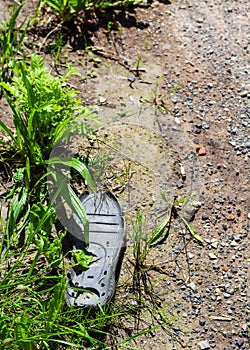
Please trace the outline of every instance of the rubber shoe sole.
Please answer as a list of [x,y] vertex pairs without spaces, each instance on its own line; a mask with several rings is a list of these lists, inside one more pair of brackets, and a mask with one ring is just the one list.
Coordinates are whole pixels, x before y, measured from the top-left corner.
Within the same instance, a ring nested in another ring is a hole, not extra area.
[[[103,307],[108,301],[112,300],[115,293],[116,280],[118,279],[122,261],[126,246],[126,240],[125,225],[122,210],[115,196],[108,192],[104,193],[91,194],[85,193],[79,197],[87,215],[89,226],[89,246],[87,251],[92,254],[93,260],[87,270],[76,268],[70,268],[67,275],[68,277],[66,293],[66,301],[69,306],[88,308],[96,308],[99,306]],[[81,249],[86,251],[86,244],[78,238],[83,236],[83,225],[77,216],[73,215],[76,223],[75,228],[70,232],[72,239],[73,249]]]

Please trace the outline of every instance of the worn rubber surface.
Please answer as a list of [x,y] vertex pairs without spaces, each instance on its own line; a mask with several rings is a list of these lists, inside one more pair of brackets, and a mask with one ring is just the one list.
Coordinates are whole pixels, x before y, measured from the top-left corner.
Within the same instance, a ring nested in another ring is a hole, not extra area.
[[[69,306],[82,307],[96,307],[104,305],[113,298],[115,291],[115,287],[116,279],[119,274],[120,267],[126,244],[126,238],[124,221],[121,208],[116,198],[110,192],[104,193],[91,194],[85,193],[79,197],[86,212],[89,223],[89,246],[88,250],[93,256],[93,261],[87,270],[76,268],[69,269],[66,296],[66,301]],[[86,250],[85,243],[79,239],[79,233],[83,232],[83,226],[78,217],[74,215],[74,219],[77,224],[71,234],[73,242],[73,249],[81,249]]]

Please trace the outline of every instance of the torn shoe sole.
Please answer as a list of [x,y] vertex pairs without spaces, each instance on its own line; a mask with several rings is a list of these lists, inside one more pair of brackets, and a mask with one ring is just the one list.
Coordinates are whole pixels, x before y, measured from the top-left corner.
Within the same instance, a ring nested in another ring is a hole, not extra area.
[[[85,193],[80,196],[80,200],[86,212],[89,223],[89,243],[88,252],[93,255],[93,260],[87,270],[76,268],[69,268],[66,295],[66,301],[69,306],[88,308],[96,308],[104,305],[113,298],[115,291],[115,287],[116,281],[119,275],[122,259],[126,248],[126,237],[124,220],[121,208],[116,198],[109,192],[104,193],[91,194]],[[73,249],[82,249],[86,251],[85,243],[79,239],[79,230],[77,233],[77,229],[84,230],[82,223],[76,215],[73,215],[77,225],[75,227],[74,232],[70,232],[73,243]]]

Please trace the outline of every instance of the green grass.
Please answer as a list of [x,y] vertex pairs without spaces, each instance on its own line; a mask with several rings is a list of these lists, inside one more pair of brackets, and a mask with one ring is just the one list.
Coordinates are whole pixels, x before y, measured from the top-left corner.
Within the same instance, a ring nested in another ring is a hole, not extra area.
[[[94,190],[91,177],[86,166],[77,159],[64,155],[60,157],[51,157],[50,155],[54,147],[68,137],[70,133],[78,127],[85,130],[87,136],[92,132],[87,120],[94,120],[97,116],[81,105],[81,101],[76,98],[77,92],[67,87],[66,82],[71,72],[59,79],[49,74],[42,57],[32,54],[29,63],[25,60],[14,65],[14,74],[12,83],[1,82],[0,85],[3,89],[5,97],[12,111],[12,118],[14,126],[14,130],[0,120],[0,127],[9,139],[8,141],[0,140],[2,145],[1,154],[1,161],[10,163],[15,170],[13,174],[14,185],[7,198],[10,202],[9,221],[6,231],[18,235],[30,221],[30,214],[36,204],[46,205],[49,197],[47,179],[50,175],[50,180],[54,185],[55,195],[63,197],[71,208],[77,212],[83,220],[86,227],[86,221],[81,204],[69,184],[69,180],[63,171],[65,167],[74,168],[85,180],[91,189]],[[78,123],[79,118],[84,121]],[[58,183],[60,188],[58,193]]]
[[[21,59],[25,55],[22,46],[29,26],[29,22],[26,23],[26,19],[22,21],[20,25],[17,25],[17,18],[22,8],[22,4],[13,11],[13,12],[9,20],[4,23],[0,25],[0,81],[9,82],[11,81],[12,70],[15,64],[16,60]],[[2,90],[0,87],[0,92],[2,95]]]
[[[150,256],[154,251],[154,246],[167,239],[173,220],[180,218],[188,231],[197,242],[202,243],[202,239],[190,224],[180,215],[178,207],[190,198],[184,198],[171,203],[164,197],[168,211],[163,221],[152,232],[145,232],[143,224],[143,215],[138,210],[136,219],[132,224],[131,241],[132,246],[126,258],[131,263],[129,276],[117,286],[117,297],[112,303],[94,313],[81,309],[69,308],[65,303],[65,295],[67,268],[62,249],[62,241],[66,232],[56,230],[54,224],[57,219],[57,206],[63,201],[80,217],[85,228],[84,239],[88,244],[88,223],[80,202],[70,183],[73,181],[71,169],[80,176],[91,190],[95,192],[94,183],[106,171],[108,160],[103,156],[83,160],[71,155],[60,155],[57,151],[62,146],[65,150],[69,144],[69,140],[77,134],[91,139],[93,135],[91,123],[96,121],[96,114],[82,104],[78,97],[78,91],[69,87],[68,80],[72,74],[77,73],[72,67],[68,67],[68,71],[64,76],[56,77],[50,73],[41,56],[33,54],[27,59],[22,49],[23,42],[28,28],[23,21],[18,27],[17,20],[21,6],[14,11],[8,24],[0,29],[1,47],[0,64],[2,68],[0,86],[11,110],[9,117],[14,127],[11,127],[0,120],[0,128],[6,137],[0,139],[0,164],[7,169],[7,175],[12,181],[12,187],[5,197],[3,205],[8,207],[6,219],[1,218],[0,268],[0,350],[60,349],[136,349],[135,340],[159,328],[167,327],[174,319],[163,306],[154,288],[155,283],[149,275],[154,268],[150,263]],[[63,21],[69,21],[80,14],[82,10],[104,10],[111,7],[136,4],[136,1],[100,2],[87,3],[82,1],[57,0],[45,2],[56,11]],[[92,258],[76,250],[74,256],[76,263],[87,267]],[[122,334],[123,320],[131,320],[130,335]],[[126,181],[131,177],[130,162],[124,164]],[[158,80],[151,103],[158,105]],[[142,326],[143,310],[147,310],[147,319],[146,326]],[[124,180],[116,176],[114,170],[113,176],[121,186],[125,186]],[[137,69],[138,73],[141,59],[138,55]],[[123,297],[126,289],[128,297]]]
[[[98,337],[93,337],[90,333],[94,334],[96,332],[101,333],[101,326],[97,317],[105,318],[105,315],[97,316],[93,319],[88,313],[78,309],[70,309],[65,306],[64,296],[65,290],[65,278],[63,272],[63,262],[60,258],[61,274],[53,274],[52,265],[44,264],[44,252],[40,251],[32,250],[30,245],[23,253],[15,254],[10,250],[11,257],[6,255],[6,251],[4,259],[1,259],[1,266],[5,265],[2,269],[2,277],[0,285],[0,292],[1,296],[0,307],[1,316],[0,327],[0,349],[62,349],[71,349],[89,346],[93,350],[99,342]],[[35,254],[35,264],[30,261],[32,254]],[[8,259],[12,261],[11,265],[7,266]],[[101,323],[105,323],[103,319]]]
[[203,244],[203,239],[199,234],[192,226],[180,213],[181,206],[186,202],[191,199],[192,196],[183,198],[169,202],[163,192],[162,195],[163,199],[168,207],[167,213],[162,221],[158,224],[156,228],[149,232],[145,231],[144,226],[144,221],[142,213],[138,210],[136,220],[132,222],[133,229],[130,235],[130,237],[132,244],[132,249],[134,260],[134,284],[135,286],[139,275],[139,281],[146,280],[144,274],[154,266],[147,265],[146,263],[150,254],[155,246],[156,245],[163,243],[166,241],[169,235],[172,224],[175,220],[179,218],[183,223],[185,228],[190,234],[193,239],[199,244]]
[[83,15],[87,12],[91,12],[93,13],[99,10],[103,11],[107,11],[111,8],[124,8],[135,5],[141,4],[142,0],[111,0],[106,1],[98,0],[89,1],[83,0],[45,0],[45,4],[52,8],[58,15],[62,21],[67,22],[71,21],[74,17]]

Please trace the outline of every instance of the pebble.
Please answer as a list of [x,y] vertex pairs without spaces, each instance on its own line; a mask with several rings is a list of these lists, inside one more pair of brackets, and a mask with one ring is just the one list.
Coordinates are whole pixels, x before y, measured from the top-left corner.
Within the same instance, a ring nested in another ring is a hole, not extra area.
[[232,266],[230,270],[232,274],[233,272],[235,275],[238,271],[237,268],[233,267]]
[[199,320],[199,324],[200,326],[204,326],[206,322],[206,320],[202,318]]
[[201,147],[198,151],[198,155],[201,156],[207,155],[206,154],[206,148],[205,147]]
[[240,95],[240,96],[244,98],[245,97],[247,97],[248,93],[248,91],[245,91],[245,90],[241,92]]
[[99,96],[99,101],[101,104],[106,102],[107,100],[105,97],[101,96]]
[[206,340],[202,341],[201,340],[198,344],[201,350],[205,350],[210,349],[210,345],[208,341]]
[[244,343],[244,340],[242,339],[238,339],[236,340],[236,344],[238,347],[242,347]]
[[210,245],[214,248],[217,249],[218,245],[218,242],[214,242]]
[[187,286],[193,290],[194,291],[198,290],[197,289],[197,288],[194,282],[192,282],[187,285]]
[[179,189],[183,188],[184,185],[183,184],[180,180],[177,184],[177,188]]
[[247,324],[243,324],[242,327],[242,328],[245,333],[248,329],[248,325]]
[[229,215],[225,218],[229,221],[234,221],[235,220],[235,216],[231,214]]
[[[208,220],[209,218],[210,217],[206,214],[202,214],[202,220]],[[249,214],[250,214],[250,213],[249,212]]]
[[215,254],[211,253],[208,254],[210,259],[213,260],[217,260],[217,256]]
[[204,19],[203,21],[203,18],[200,17],[196,19],[196,22],[199,23],[203,23]]

